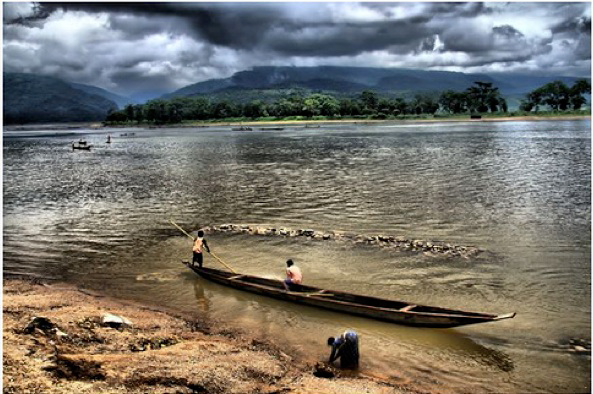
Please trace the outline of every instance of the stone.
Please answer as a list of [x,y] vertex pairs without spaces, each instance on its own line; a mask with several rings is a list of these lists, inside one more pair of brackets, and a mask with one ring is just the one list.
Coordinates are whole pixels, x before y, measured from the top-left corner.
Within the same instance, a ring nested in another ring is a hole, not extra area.
[[101,321],[102,325],[107,326],[114,328],[119,328],[125,326],[131,327],[133,325],[132,322],[124,317],[117,315],[109,313],[104,313],[101,317]]
[[315,231],[311,229],[304,229],[306,230],[302,230],[302,235],[312,237],[315,235]]
[[325,378],[329,379],[334,378],[337,374],[337,372],[335,368],[330,365],[321,362],[317,362],[315,366],[314,365],[313,375],[319,378]]
[[54,333],[58,339],[62,339],[68,337],[68,334],[60,330],[59,328],[55,327],[54,329]]
[[56,328],[56,325],[49,319],[45,317],[39,316],[35,316],[23,331],[23,332],[27,334],[31,334],[35,332],[40,332],[44,334]]

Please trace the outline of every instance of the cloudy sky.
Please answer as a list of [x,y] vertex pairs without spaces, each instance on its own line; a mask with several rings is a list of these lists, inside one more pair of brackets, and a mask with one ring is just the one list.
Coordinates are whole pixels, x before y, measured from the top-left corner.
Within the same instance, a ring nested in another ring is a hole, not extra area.
[[471,72],[496,72],[507,71],[587,77],[591,76],[591,2],[573,3],[439,3],[406,2],[357,3],[351,2],[325,3],[207,3],[203,2],[161,3],[43,3],[3,2],[3,71],[29,72],[53,76],[75,82],[95,85],[127,96],[168,92],[206,79],[227,77],[238,71],[261,65],[288,65],[297,66],[334,65],[409,68]]

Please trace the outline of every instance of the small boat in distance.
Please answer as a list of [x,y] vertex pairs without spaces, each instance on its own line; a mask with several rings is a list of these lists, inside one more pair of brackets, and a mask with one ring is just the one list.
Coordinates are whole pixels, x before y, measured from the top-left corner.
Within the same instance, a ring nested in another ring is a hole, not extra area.
[[252,129],[251,127],[243,126],[239,126],[241,127],[232,128],[232,131],[252,131]]
[[280,131],[285,129],[282,127],[262,127],[258,130],[265,131]]
[[472,324],[497,321],[514,317],[515,313],[497,315],[464,311],[423,305],[355,294],[303,285],[296,285],[290,292],[285,289],[282,281],[228,272],[215,269],[193,266],[186,262],[182,262],[203,278],[230,287],[300,304],[318,307],[344,313],[410,326],[445,328],[454,327]]
[[88,144],[86,140],[80,139],[77,143],[75,142],[72,143],[72,149],[75,150],[90,150],[92,146],[93,145]]

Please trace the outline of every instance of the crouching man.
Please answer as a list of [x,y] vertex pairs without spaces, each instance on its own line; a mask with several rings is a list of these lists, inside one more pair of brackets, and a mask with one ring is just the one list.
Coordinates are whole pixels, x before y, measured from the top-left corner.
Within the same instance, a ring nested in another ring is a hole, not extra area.
[[328,338],[327,344],[332,348],[329,362],[332,363],[340,357],[340,367],[347,369],[354,369],[358,368],[359,362],[359,344],[358,334],[352,330],[347,330],[339,337],[337,339],[333,337]]

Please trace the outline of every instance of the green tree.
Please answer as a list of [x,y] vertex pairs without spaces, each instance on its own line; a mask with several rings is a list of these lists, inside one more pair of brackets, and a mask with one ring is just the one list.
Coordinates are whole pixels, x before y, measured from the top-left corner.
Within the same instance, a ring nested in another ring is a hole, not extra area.
[[473,86],[469,87],[466,91],[468,109],[472,112],[479,112],[481,113],[490,111],[495,112],[499,104],[500,94],[498,88],[492,87],[493,83],[476,81]]
[[153,122],[159,124],[165,123],[166,119],[166,102],[163,100],[156,99],[158,100],[152,100],[145,104],[146,112],[146,121]]
[[394,107],[394,111],[393,111],[395,115],[403,115],[409,112],[409,104],[402,98],[396,98],[393,103]]
[[366,90],[361,93],[359,100],[361,101],[363,110],[366,113],[372,113],[376,112],[378,103],[378,98],[376,93],[370,90]]
[[527,99],[525,100],[521,100],[519,108],[522,111],[529,112],[533,111],[532,110],[535,106],[533,102],[531,100]]
[[571,102],[571,91],[563,81],[555,81],[544,85],[531,92],[527,96],[527,101],[538,111],[540,105],[544,104],[554,111],[562,110],[566,110]]
[[340,110],[340,114],[343,116],[357,116],[361,115],[361,108],[357,101],[356,101],[349,99],[343,99],[339,101]]
[[243,108],[243,115],[250,118],[255,119],[255,118],[268,116],[268,112],[267,112],[265,103],[260,100],[255,100],[246,104]]
[[213,117],[213,107],[209,100],[203,97],[198,97],[190,100],[189,107],[186,115],[188,119],[200,120],[204,120],[209,119]]
[[591,87],[590,82],[584,79],[581,79],[576,81],[570,89],[569,95],[570,97],[570,104],[574,110],[579,110],[586,102],[586,98],[582,95],[587,94],[591,94]]
[[333,96],[322,94],[317,94],[320,105],[320,111],[321,115],[330,117],[335,116],[340,114],[340,107],[339,103]]
[[271,107],[271,111],[273,115],[281,118],[295,115],[297,113],[297,109],[292,101],[286,98],[282,98],[274,103]]
[[129,104],[125,106],[124,111],[128,120],[133,120],[136,118],[135,113],[135,109],[133,105]]
[[144,107],[143,105],[139,104],[133,106],[134,117],[133,120],[137,122],[141,122],[145,120]]
[[321,104],[318,98],[319,95],[312,95],[304,99],[303,103],[302,112],[305,116],[310,117],[320,115],[321,111]]
[[467,94],[463,92],[457,92],[449,90],[442,93],[439,99],[439,103],[443,110],[449,113],[455,114],[464,113],[467,109]]
[[223,100],[214,104],[211,115],[211,118],[220,119],[231,117],[236,114],[235,109],[231,103],[225,100]]
[[129,119],[128,118],[125,111],[120,110],[116,111],[112,111],[107,115],[106,120],[106,121],[111,122],[125,122]]

